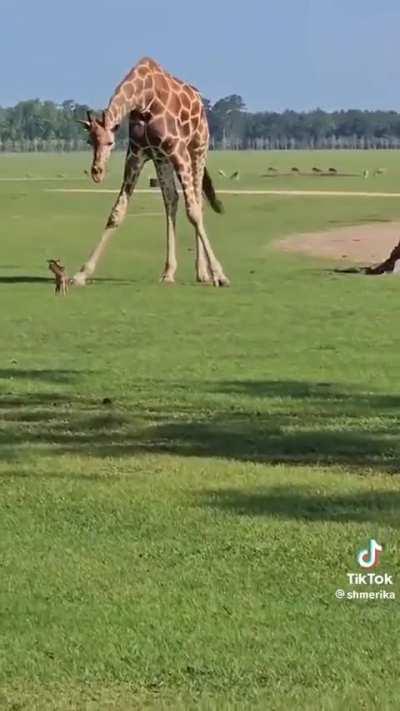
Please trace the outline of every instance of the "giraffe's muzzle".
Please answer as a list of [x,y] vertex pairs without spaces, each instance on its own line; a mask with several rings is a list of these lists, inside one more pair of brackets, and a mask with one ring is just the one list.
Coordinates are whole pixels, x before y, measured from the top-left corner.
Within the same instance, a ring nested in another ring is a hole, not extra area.
[[98,184],[102,182],[105,176],[105,169],[98,166],[93,166],[91,171],[91,175],[94,182]]

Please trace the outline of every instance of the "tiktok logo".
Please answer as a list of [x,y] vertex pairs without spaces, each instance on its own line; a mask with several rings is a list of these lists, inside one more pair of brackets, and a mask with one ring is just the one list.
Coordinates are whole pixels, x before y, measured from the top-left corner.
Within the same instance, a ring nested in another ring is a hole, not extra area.
[[379,560],[380,554],[383,550],[383,547],[374,539],[370,539],[368,543],[368,547],[359,551],[357,555],[357,561],[359,565],[363,568],[367,569],[375,567],[379,565]]

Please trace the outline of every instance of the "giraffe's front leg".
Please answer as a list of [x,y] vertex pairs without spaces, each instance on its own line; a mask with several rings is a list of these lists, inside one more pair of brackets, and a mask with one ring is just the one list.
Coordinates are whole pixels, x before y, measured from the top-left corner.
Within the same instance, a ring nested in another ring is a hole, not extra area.
[[105,250],[108,242],[109,242],[118,226],[121,224],[126,214],[129,200],[126,192],[122,190],[111,212],[107,222],[105,230],[99,242],[91,253],[87,262],[83,265],[78,273],[73,276],[73,283],[78,286],[85,286],[88,278],[94,274],[98,261]]
[[78,286],[85,286],[88,278],[94,274],[98,261],[104,252],[108,243],[116,231],[123,221],[126,215],[130,199],[144,163],[144,158],[142,153],[128,154],[125,167],[124,180],[118,198],[113,207],[107,222],[105,230],[99,242],[88,258],[87,262],[83,265],[78,273],[73,276],[72,283]]

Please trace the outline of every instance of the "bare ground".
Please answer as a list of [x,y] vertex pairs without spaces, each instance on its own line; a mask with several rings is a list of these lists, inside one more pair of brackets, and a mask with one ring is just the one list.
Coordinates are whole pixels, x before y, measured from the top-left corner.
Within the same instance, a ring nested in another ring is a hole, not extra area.
[[315,233],[293,235],[275,243],[275,247],[286,252],[298,252],[309,256],[329,259],[339,263],[343,266],[355,265],[367,266],[379,263],[386,259],[400,238],[400,222],[391,222],[386,224],[379,223],[360,225],[340,228],[330,231]]

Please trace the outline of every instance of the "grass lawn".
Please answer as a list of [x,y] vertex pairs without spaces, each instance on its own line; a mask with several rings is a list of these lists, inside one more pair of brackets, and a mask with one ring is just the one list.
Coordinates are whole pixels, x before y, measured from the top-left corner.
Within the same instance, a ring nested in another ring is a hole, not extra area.
[[[89,154],[58,156],[0,156],[0,205],[2,221],[0,276],[0,708],[10,710],[119,709],[394,709],[398,704],[399,613],[397,600],[336,600],[335,590],[351,590],[346,573],[359,571],[355,552],[372,537],[384,546],[379,572],[391,573],[398,594],[400,502],[399,467],[400,386],[399,279],[335,274],[330,263],[278,252],[271,243],[290,233],[400,218],[400,199],[224,195],[226,214],[221,217],[207,209],[206,220],[212,243],[233,283],[230,289],[203,288],[194,282],[194,239],[182,213],[179,222],[179,265],[176,287],[158,284],[164,257],[164,219],[159,195],[138,195],[99,269],[94,285],[55,299],[45,259],[60,256],[73,274],[99,237],[113,201],[113,195],[48,192],[53,188],[91,187],[82,171],[89,166]],[[400,158],[396,152],[290,153],[211,154],[210,169],[220,189],[233,186],[216,172],[240,169],[240,181],[233,187],[336,189],[400,192]],[[270,164],[282,170],[335,167],[360,177],[261,177]],[[122,156],[114,156],[106,187],[119,187]],[[387,167],[387,174],[364,181],[361,171]],[[29,176],[40,180],[7,180]]]

